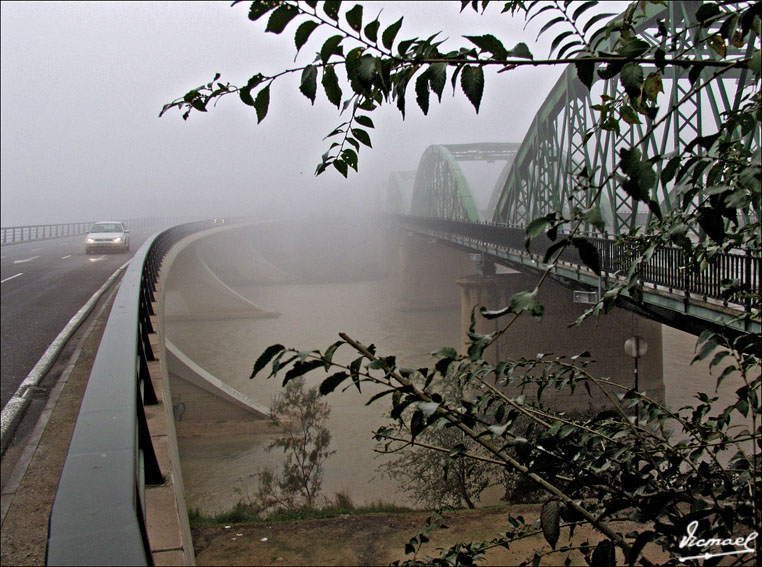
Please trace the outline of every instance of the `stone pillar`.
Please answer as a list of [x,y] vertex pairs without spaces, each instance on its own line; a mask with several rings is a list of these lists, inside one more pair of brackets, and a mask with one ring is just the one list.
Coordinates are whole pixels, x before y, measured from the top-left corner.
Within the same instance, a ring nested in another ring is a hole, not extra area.
[[[568,327],[590,306],[573,302],[573,291],[551,280],[546,280],[537,297],[545,308],[544,318],[540,322],[525,312],[503,336],[486,350],[483,358],[492,363],[509,358],[534,358],[539,353],[570,356],[587,351],[591,353],[593,362],[588,368],[593,376],[610,379],[628,388],[634,387],[634,360],[624,352],[624,341],[634,335],[642,336],[648,343],[648,352],[639,361],[639,388],[658,401],[664,399],[661,325],[621,309],[615,309],[598,319],[588,319],[580,327]],[[513,293],[534,289],[536,277],[515,273],[486,276],[473,275],[459,279],[462,299],[462,334],[465,346],[473,308],[483,306],[489,309],[498,309],[508,304]],[[595,413],[610,405],[603,392],[591,387],[591,396],[583,386],[572,397],[567,389],[561,392],[545,390],[542,400],[560,410]],[[501,328],[511,320],[511,315],[494,320],[486,320],[476,312],[476,332],[486,334]]]
[[467,253],[453,246],[442,243],[435,239],[412,233],[405,233],[401,238],[400,254],[399,293],[399,308],[404,311],[431,310],[457,306],[460,302],[460,291],[455,281],[460,276],[472,272],[474,268],[473,262]]

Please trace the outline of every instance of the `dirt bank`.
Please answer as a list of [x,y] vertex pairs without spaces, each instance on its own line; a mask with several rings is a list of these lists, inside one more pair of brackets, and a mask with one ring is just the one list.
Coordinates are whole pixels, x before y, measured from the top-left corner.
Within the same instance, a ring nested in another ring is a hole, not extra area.
[[[405,544],[425,526],[428,513],[398,515],[384,514],[346,517],[269,525],[239,525],[193,528],[193,534],[197,565],[387,565],[394,561],[413,557],[404,555]],[[478,541],[491,539],[508,528],[508,509],[489,509],[485,510],[461,511],[449,514],[448,528],[435,531],[420,555],[438,556],[437,549],[446,547],[460,541]],[[482,565],[515,565],[532,556],[535,549],[550,549],[541,535],[512,544],[510,550],[499,547],[489,551]],[[512,507],[510,514],[523,516],[528,521],[534,521],[538,518],[539,506]],[[575,532],[575,542],[587,541],[593,544],[602,538],[588,529],[581,528]],[[544,559],[543,565],[563,565],[565,555],[555,555]],[[562,530],[559,547],[568,542],[568,530]],[[586,565],[581,555],[572,558],[572,565]],[[666,559],[665,555],[647,550],[651,559]],[[628,527],[621,524],[620,531]]]

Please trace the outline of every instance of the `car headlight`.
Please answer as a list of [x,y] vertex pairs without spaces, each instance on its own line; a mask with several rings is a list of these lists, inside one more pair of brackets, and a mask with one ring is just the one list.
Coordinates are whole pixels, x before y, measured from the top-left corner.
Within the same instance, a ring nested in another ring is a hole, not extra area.
[[117,237],[113,239],[113,242],[118,243],[122,241],[122,238],[121,237]]
[[94,243],[95,241],[92,237],[88,237],[86,240],[87,243]]

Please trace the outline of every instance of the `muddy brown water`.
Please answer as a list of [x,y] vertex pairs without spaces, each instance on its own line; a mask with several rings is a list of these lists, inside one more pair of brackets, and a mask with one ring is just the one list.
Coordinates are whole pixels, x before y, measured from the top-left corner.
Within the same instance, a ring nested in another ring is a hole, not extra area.
[[[240,287],[236,290],[262,308],[280,313],[280,317],[271,319],[243,319],[206,322],[169,322],[166,335],[182,350],[212,374],[239,390],[260,404],[267,405],[280,389],[280,381],[249,377],[254,360],[269,345],[279,343],[301,349],[324,348],[338,339],[338,333],[342,331],[366,344],[374,342],[380,353],[395,354],[404,365],[416,367],[431,364],[430,352],[444,345],[460,346],[460,306],[420,312],[405,312],[398,309],[393,282],[382,280],[324,284],[295,284]],[[230,510],[236,502],[250,498],[256,490],[256,474],[262,467],[277,465],[278,454],[264,451],[271,435],[233,428],[215,430],[212,435],[192,435],[179,438],[181,462],[188,506],[207,514]],[[365,403],[374,391],[365,388],[361,394],[351,389],[328,397],[332,409],[329,425],[332,435],[331,448],[337,452],[326,462],[322,493],[329,497],[340,491],[350,496],[356,505],[378,502],[411,504],[395,482],[378,474],[378,466],[387,458],[374,452],[373,430],[385,422],[384,413],[389,407],[382,402],[366,408]],[[696,337],[664,326],[663,333],[664,378],[667,405],[676,408],[695,401],[696,391],[713,393],[715,381],[708,373],[706,363],[691,365]],[[732,394],[740,385],[737,378],[731,376],[722,385],[720,395]],[[485,494],[482,504],[493,504],[501,493],[496,489]],[[318,384],[324,375],[316,373],[308,378],[308,384]]]

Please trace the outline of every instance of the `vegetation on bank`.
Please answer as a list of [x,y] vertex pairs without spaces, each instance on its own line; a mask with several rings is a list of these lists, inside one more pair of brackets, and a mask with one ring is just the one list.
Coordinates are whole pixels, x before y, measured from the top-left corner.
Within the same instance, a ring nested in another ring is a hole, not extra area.
[[266,516],[262,516],[257,506],[241,500],[229,511],[211,515],[202,514],[197,508],[189,510],[189,519],[191,527],[210,526],[217,526],[231,524],[266,524],[295,522],[335,518],[339,517],[381,514],[403,514],[418,513],[422,511],[408,507],[380,502],[376,502],[362,506],[356,506],[349,497],[343,494],[337,494],[333,501],[320,508],[306,506],[290,509],[283,509],[273,512]]

